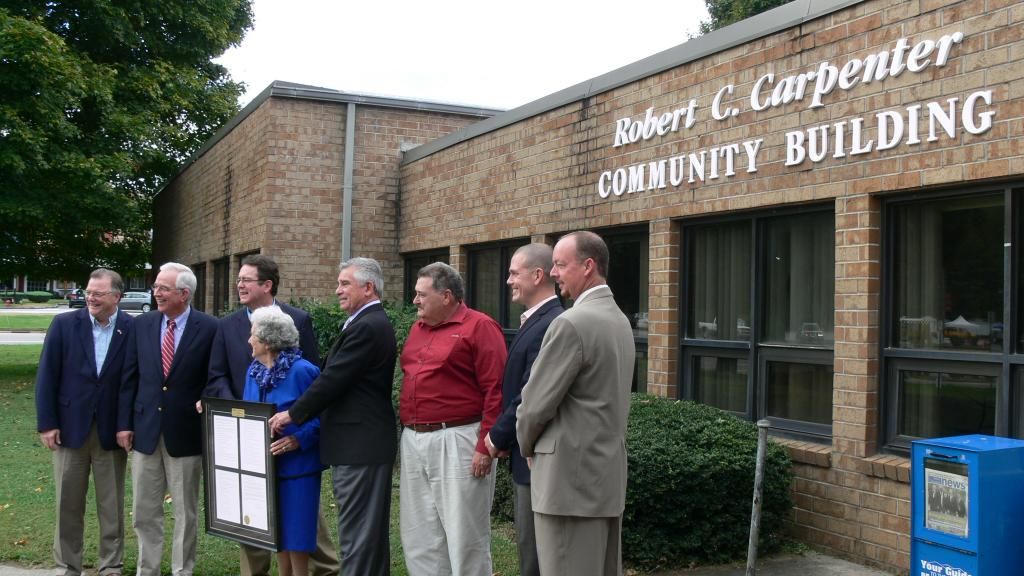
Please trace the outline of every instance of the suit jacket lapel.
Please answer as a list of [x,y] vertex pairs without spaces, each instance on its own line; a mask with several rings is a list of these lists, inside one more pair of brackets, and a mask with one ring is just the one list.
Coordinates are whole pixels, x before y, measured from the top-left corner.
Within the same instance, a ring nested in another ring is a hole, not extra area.
[[86,313],[79,316],[77,320],[77,328],[79,339],[82,345],[85,356],[88,360],[91,375],[97,374],[97,369],[95,353],[95,348],[92,330],[92,322],[91,317],[86,310]]
[[321,369],[324,369],[329,358],[333,356],[336,351],[340,347],[344,340],[347,330],[352,328],[352,326],[362,321],[369,315],[383,309],[382,304],[378,303],[364,310],[354,319],[352,321],[346,329],[341,330],[335,341],[332,345],[328,353],[321,361]]
[[180,362],[180,358],[184,356],[184,352],[190,342],[194,339],[197,328],[195,326],[195,317],[193,316],[194,310],[190,310],[186,324],[183,328],[176,325],[176,329],[183,329],[181,337],[175,350],[174,357],[168,375],[169,376]]
[[126,334],[127,312],[119,311],[117,315],[117,321],[114,328],[108,348],[103,367],[100,368],[100,376],[102,376],[111,358],[115,356],[123,344],[126,338]]
[[520,328],[517,332],[512,342],[509,347],[509,354],[515,348],[519,340],[532,330],[536,325],[539,318],[545,315],[550,308],[558,304],[559,302],[557,298],[546,303],[532,314]]

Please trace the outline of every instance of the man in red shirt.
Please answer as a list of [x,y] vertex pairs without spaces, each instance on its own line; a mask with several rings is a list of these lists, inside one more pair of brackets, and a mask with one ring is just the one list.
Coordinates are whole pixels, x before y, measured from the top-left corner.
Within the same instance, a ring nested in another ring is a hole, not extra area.
[[403,381],[400,399],[400,418],[404,428],[401,439],[400,519],[402,544],[408,573],[412,576],[449,574],[491,576],[490,513],[494,487],[493,463],[484,440],[501,410],[501,383],[506,357],[506,346],[500,326],[490,317],[464,305],[464,284],[457,270],[439,261],[419,270],[414,299],[419,319],[412,327],[401,354]]

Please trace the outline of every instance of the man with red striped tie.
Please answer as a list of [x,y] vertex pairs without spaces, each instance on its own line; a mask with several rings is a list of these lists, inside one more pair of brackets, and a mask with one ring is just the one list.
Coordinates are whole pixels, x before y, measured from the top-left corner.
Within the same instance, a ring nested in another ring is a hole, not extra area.
[[134,332],[128,342],[118,409],[118,445],[132,453],[133,523],[139,543],[137,576],[159,576],[163,546],[163,506],[165,493],[170,493],[175,517],[171,563],[172,575],[191,576],[194,571],[197,541],[199,486],[201,471],[201,418],[194,408],[206,383],[210,351],[217,327],[216,319],[189,306],[198,281],[190,268],[177,263],[161,265],[153,289],[158,309],[135,318]]

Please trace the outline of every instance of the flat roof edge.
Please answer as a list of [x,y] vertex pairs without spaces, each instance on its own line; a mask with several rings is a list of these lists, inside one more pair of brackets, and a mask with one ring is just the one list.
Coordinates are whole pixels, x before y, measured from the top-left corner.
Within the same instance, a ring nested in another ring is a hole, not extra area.
[[699,37],[606,73],[479,122],[405,152],[403,156],[402,165],[410,163],[465,141],[554,109],[613,89],[664,71],[802,24],[859,3],[864,0],[796,0]]
[[178,169],[156,193],[154,197],[158,196],[190,166],[200,158],[271,97],[317,100],[338,103],[353,103],[378,107],[446,113],[483,118],[490,118],[504,110],[439,102],[404,99],[396,97],[378,96],[344,92],[335,90],[286,82],[277,80],[271,83],[235,115],[186,160],[180,165]]

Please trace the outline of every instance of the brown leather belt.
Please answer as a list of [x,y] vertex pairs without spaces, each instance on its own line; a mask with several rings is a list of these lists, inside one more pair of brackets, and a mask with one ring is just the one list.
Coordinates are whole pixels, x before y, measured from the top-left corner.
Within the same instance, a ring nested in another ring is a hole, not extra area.
[[444,429],[474,424],[480,421],[481,417],[474,417],[465,419],[446,422],[432,423],[405,424],[405,427],[417,432],[423,433],[428,432],[432,432]]

